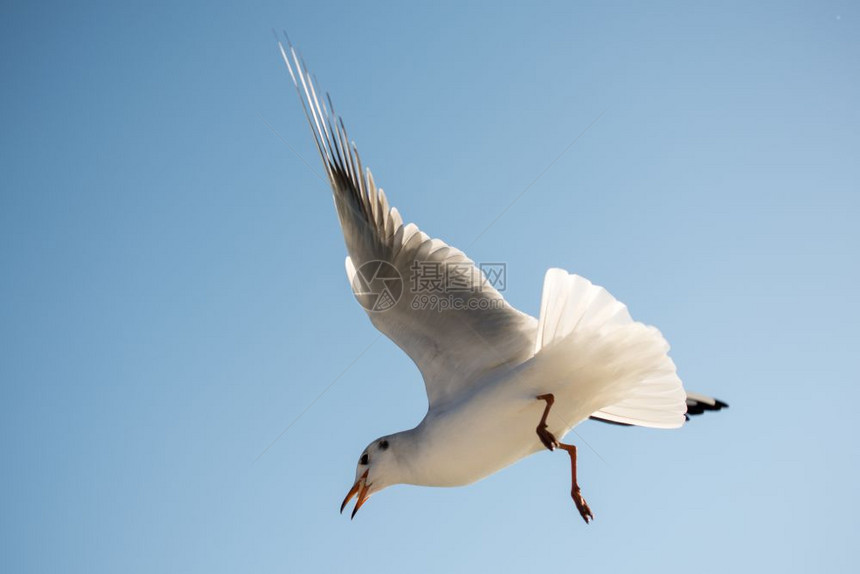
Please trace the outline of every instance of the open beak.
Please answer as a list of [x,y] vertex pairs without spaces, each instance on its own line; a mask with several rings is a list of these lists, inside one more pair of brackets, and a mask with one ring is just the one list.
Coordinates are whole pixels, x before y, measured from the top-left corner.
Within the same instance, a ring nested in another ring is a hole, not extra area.
[[351,520],[360,508],[368,498],[369,485],[366,480],[368,475],[369,468],[355,483],[347,494],[342,503],[340,510],[341,513],[352,498],[357,494],[358,496],[356,504],[351,514]]

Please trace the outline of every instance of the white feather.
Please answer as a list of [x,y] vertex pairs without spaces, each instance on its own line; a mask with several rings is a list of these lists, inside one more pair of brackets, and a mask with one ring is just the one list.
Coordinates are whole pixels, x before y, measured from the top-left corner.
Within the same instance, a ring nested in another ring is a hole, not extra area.
[[677,428],[685,422],[686,396],[673,361],[668,355],[669,346],[658,329],[633,321],[626,307],[604,289],[583,278],[560,269],[549,269],[545,278],[535,351],[553,359],[561,376],[568,378],[559,392],[570,396],[572,402],[582,402],[584,406],[577,405],[571,414],[577,421],[589,415],[621,423],[658,428]]

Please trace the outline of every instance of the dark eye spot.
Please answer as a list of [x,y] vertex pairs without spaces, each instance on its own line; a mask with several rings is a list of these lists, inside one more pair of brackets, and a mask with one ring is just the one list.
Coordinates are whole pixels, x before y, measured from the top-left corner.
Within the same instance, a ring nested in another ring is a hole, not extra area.
[[389,446],[389,442],[386,440],[381,440],[379,444],[379,448],[382,450],[386,450]]
[[363,453],[361,457],[359,463],[361,465],[367,465],[369,461],[369,457],[367,453]]

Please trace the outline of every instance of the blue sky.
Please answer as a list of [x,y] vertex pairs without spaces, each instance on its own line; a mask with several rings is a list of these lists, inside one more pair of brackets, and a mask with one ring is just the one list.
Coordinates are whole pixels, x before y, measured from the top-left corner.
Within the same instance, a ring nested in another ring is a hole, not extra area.
[[[853,410],[858,403],[860,196],[860,9],[851,1],[816,2],[484,3],[190,3],[157,5],[4,3],[0,17],[0,269],[0,488],[0,570],[7,572],[281,572],[662,571],[692,567],[698,571],[849,571],[858,534],[858,450]],[[372,498],[353,522],[336,513],[362,448],[374,437],[416,425],[427,408],[420,376],[407,357],[376,332],[350,294],[342,266],[345,251],[327,189],[287,144],[321,173],[304,119],[270,30],[287,28],[349,126],[367,164],[405,218],[481,260],[507,263],[509,301],[536,315],[544,270],[554,265],[584,275],[628,304],[633,316],[664,331],[686,387],[725,399],[732,408],[671,432],[583,423],[570,438],[580,446],[580,482],[597,520],[586,527],[569,501],[567,457],[543,452],[465,489],[392,488]]]

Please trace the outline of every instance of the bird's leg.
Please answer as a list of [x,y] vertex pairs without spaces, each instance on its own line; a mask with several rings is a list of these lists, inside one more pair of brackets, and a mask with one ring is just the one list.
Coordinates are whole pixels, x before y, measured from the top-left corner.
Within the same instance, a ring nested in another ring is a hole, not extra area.
[[577,480],[576,464],[577,450],[575,446],[566,444],[559,443],[559,447],[567,451],[570,457],[571,463],[572,480],[571,495],[574,502],[580,514],[587,524],[593,518],[592,512],[581,493],[581,489],[578,485]]
[[546,420],[550,410],[554,402],[554,396],[551,394],[546,394],[535,397],[539,400],[544,400],[547,404],[536,431],[542,443],[551,451],[557,447],[567,451],[570,457],[572,478],[571,496],[580,514],[587,524],[593,519],[593,515],[583,496],[577,482],[576,460],[577,454],[576,446],[567,444],[560,443],[552,433],[547,428]]
[[547,404],[540,421],[536,429],[536,433],[546,448],[552,451],[559,445],[559,443],[552,433],[547,430],[546,420],[550,410],[554,402],[554,396],[551,394],[546,394],[535,397],[539,400],[544,400]]

